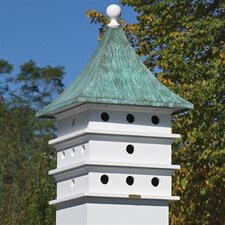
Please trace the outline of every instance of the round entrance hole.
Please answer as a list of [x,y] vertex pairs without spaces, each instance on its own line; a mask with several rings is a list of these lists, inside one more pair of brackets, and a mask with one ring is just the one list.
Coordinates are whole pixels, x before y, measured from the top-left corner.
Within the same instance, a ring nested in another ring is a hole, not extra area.
[[154,115],[155,116],[152,116],[151,120],[153,124],[157,125],[158,123],[159,125],[160,120],[158,116]]
[[127,122],[132,123],[135,121],[135,117],[131,114],[128,114],[126,117]]
[[107,122],[109,120],[109,116],[108,113],[104,112],[101,114],[101,117],[102,121]]
[[100,179],[103,184],[107,184],[109,180],[108,176],[106,175],[102,175]]
[[131,184],[132,186],[134,182],[134,178],[132,176],[128,176],[126,179],[126,183],[131,186]]
[[157,177],[153,177],[151,181],[152,185],[155,187],[157,187],[159,184],[159,179]]
[[134,150],[134,146],[132,145],[127,145],[126,150],[128,154],[133,154]]

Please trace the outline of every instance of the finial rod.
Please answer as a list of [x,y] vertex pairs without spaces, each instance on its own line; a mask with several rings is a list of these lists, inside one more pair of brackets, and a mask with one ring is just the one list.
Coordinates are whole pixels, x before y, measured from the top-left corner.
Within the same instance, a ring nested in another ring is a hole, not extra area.
[[106,10],[106,12],[107,16],[111,19],[110,24],[109,22],[108,27],[116,28],[120,26],[121,25],[117,22],[117,18],[120,17],[122,11],[119,5],[113,4],[112,4],[108,6]]

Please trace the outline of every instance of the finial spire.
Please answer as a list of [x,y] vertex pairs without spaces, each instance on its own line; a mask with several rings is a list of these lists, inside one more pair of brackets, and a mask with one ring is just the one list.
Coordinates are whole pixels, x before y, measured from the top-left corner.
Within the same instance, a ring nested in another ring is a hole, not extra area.
[[117,22],[117,18],[120,17],[121,13],[121,9],[119,5],[113,4],[112,4],[108,6],[106,10],[106,13],[108,17],[110,17],[111,20],[109,24],[108,23],[108,27],[116,28],[120,26],[121,25]]

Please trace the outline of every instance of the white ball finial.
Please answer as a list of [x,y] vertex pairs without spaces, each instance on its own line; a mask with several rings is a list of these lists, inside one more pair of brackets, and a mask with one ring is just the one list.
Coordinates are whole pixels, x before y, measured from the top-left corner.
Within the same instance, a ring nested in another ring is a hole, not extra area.
[[115,4],[112,4],[108,6],[106,10],[106,12],[107,16],[111,18],[111,20],[109,24],[108,23],[108,27],[116,28],[120,26],[120,25],[117,21],[116,19],[121,15],[121,10],[120,6]]

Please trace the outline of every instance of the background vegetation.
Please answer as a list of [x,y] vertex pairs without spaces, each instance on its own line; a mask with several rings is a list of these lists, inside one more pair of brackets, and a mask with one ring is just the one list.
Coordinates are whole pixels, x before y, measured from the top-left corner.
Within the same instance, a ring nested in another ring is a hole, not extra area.
[[13,66],[4,60],[0,60],[0,128],[0,225],[23,225],[28,224],[36,225],[55,224],[55,209],[48,206],[48,200],[53,199],[55,194],[55,189],[53,181],[48,176],[48,170],[55,168],[55,158],[54,149],[48,146],[48,140],[53,138],[55,129],[53,121],[44,121],[36,119],[35,112],[51,101],[53,96],[61,92],[63,88],[62,79],[64,72],[62,67],[57,67],[53,68],[49,66],[42,68],[38,67],[32,60],[21,65],[19,73],[14,76],[12,74],[13,70]]
[[[183,0],[121,0],[122,4],[132,7],[137,14],[137,23],[129,24],[121,20],[124,31],[139,55],[143,58],[146,65],[151,71],[155,71],[157,78],[172,90],[195,105],[194,111],[173,116],[173,131],[182,134],[182,138],[177,141],[173,147],[173,163],[181,165],[182,169],[175,174],[173,181],[173,194],[181,196],[181,201],[171,204],[171,212],[170,219],[172,225],[225,225],[225,131],[225,8],[225,2],[217,0],[211,1],[196,0],[191,1]],[[0,224],[15,225],[26,224],[43,225],[54,224],[54,208],[48,206],[48,200],[53,199],[55,194],[54,184],[48,176],[47,171],[55,167],[55,159],[54,150],[47,145],[48,140],[54,137],[55,128],[52,121],[44,121],[35,119],[35,112],[51,101],[54,96],[62,91],[63,87],[62,80],[65,70],[61,67],[38,67],[32,60],[21,66],[20,71],[17,75],[12,75],[14,66],[1,59],[0,64],[0,193]],[[106,28],[107,19],[99,12],[91,10],[86,13],[92,22],[100,24],[100,40]]]

